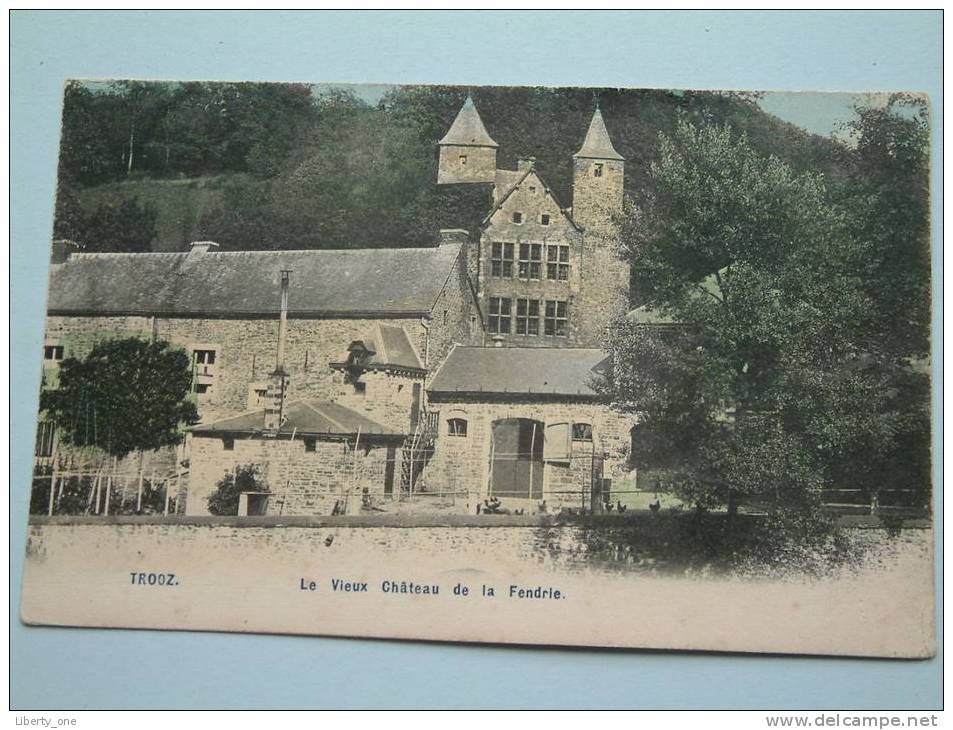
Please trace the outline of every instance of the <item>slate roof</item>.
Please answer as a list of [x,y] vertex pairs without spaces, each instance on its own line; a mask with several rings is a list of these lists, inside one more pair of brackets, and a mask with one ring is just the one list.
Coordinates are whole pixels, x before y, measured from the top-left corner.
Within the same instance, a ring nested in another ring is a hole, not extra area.
[[289,316],[353,316],[366,313],[417,317],[428,314],[449,276],[461,249],[461,244],[446,243],[438,247],[325,250],[163,253],[108,253],[72,255],[65,263],[51,266],[49,313],[197,315],[232,317],[278,313],[280,298],[280,271],[290,269]]
[[[286,404],[285,410],[286,418],[279,431],[279,435],[312,436],[356,436],[359,430],[362,438],[387,437],[398,439],[405,435],[382,425],[351,409],[331,401],[297,400]],[[262,409],[194,426],[192,432],[200,435],[223,434],[258,434],[263,431],[265,410]]]
[[447,133],[438,143],[438,145],[454,145],[490,147],[497,148],[498,144],[490,137],[476,109],[472,99],[468,96]]
[[593,386],[607,366],[608,355],[600,349],[578,348],[550,348],[478,347],[458,346],[453,349],[435,375],[428,388],[430,394],[521,394],[594,397],[598,395]]
[[375,354],[368,359],[367,366],[391,366],[423,370],[424,367],[404,327],[377,324],[374,329],[371,339],[370,349],[375,350]]
[[597,106],[593,116],[582,147],[573,157],[580,158],[609,159],[623,161],[624,159],[613,146],[603,119],[601,111]]

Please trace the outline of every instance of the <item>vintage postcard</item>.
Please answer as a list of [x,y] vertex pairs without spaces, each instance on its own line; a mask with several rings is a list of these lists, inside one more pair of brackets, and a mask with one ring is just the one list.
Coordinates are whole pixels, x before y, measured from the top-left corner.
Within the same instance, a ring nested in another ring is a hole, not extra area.
[[507,643],[929,658],[935,653],[932,485],[929,104],[924,96],[898,93],[820,95],[647,89],[114,81],[71,81],[65,88],[57,195],[35,450],[21,613],[30,624],[283,633]]

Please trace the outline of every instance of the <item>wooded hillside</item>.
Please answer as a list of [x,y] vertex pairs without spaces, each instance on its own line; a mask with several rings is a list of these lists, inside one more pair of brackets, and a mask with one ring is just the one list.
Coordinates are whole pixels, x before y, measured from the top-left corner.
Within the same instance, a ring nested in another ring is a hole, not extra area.
[[[412,86],[395,88],[371,106],[347,88],[317,93],[304,84],[116,82],[96,85],[70,84],[65,92],[55,237],[79,240],[90,250],[182,250],[191,240],[212,239],[229,249],[318,248],[430,245],[440,227],[475,227],[488,207],[488,191],[479,187],[436,187],[436,142],[445,133],[469,90],[462,87]],[[660,133],[671,134],[678,117],[728,123],[760,152],[776,155],[798,169],[812,169],[836,177],[844,165],[845,148],[832,140],[810,135],[760,110],[751,95],[643,90],[505,87],[478,87],[470,90],[489,132],[499,144],[499,166],[514,169],[517,155],[532,155],[563,205],[571,205],[571,156],[580,146],[597,98],[618,151],[627,158],[627,192],[638,200],[648,183],[649,165],[658,155]]]

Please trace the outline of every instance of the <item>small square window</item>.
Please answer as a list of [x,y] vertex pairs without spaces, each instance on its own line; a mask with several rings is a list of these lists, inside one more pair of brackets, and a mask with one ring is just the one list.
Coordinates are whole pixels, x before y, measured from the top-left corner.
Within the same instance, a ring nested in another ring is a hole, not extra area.
[[214,350],[201,350],[197,349],[194,352],[195,363],[199,365],[211,365],[215,364],[215,356],[216,354]]
[[540,224],[544,226],[549,226],[550,224],[550,215],[548,214],[541,214],[540,217]]
[[234,451],[234,438],[230,437],[224,437],[222,440],[223,450],[228,451]]
[[196,383],[195,388],[195,392],[198,394],[206,394],[210,392],[211,388],[210,384],[206,383]]
[[366,396],[366,383],[361,381],[353,382],[354,389],[356,394],[360,396]]
[[603,167],[604,167],[602,163],[596,163],[593,168],[593,177],[603,177]]
[[572,430],[572,439],[578,441],[592,441],[592,428],[591,424],[585,423],[573,423]]
[[303,438],[305,452],[310,453],[316,452],[316,438]]
[[529,191],[531,194],[535,194],[536,192],[536,186],[531,186],[533,185],[529,186]]
[[61,345],[46,345],[44,348],[44,359],[48,361],[57,362],[61,361],[64,356],[64,347]]
[[514,224],[522,224],[523,220],[523,216],[522,212],[514,212],[511,219]]
[[468,423],[466,419],[458,418],[452,418],[447,421],[448,429],[448,435],[456,437],[466,437],[467,433]]
[[467,155],[460,155],[459,157],[460,165],[464,167],[467,163]]

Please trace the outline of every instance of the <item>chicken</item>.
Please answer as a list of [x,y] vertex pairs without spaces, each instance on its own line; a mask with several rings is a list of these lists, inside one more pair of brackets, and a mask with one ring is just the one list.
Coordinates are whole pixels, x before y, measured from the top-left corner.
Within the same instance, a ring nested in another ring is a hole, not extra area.
[[655,502],[649,504],[649,509],[653,512],[659,512],[660,510],[660,500],[657,498]]
[[621,513],[625,512],[627,510],[627,506],[622,504],[621,501],[617,501],[617,503],[616,507],[618,512]]

